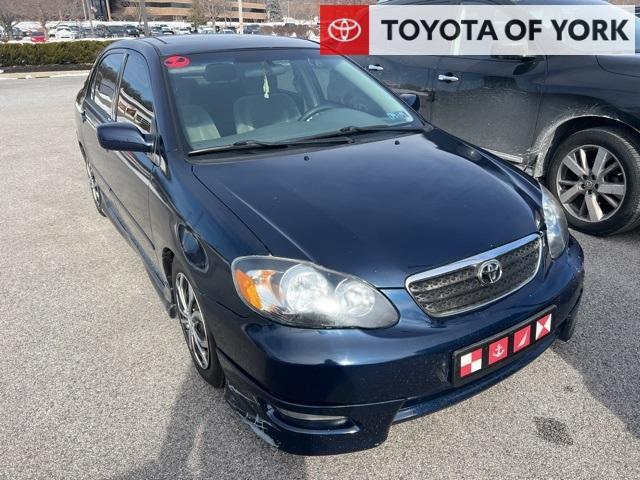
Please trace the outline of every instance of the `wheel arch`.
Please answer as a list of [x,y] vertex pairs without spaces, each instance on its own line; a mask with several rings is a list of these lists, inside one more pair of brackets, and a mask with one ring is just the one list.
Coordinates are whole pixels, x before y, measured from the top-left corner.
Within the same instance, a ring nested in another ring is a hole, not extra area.
[[538,152],[537,161],[534,166],[533,175],[536,178],[545,177],[550,164],[553,154],[559,145],[568,137],[577,132],[591,128],[602,127],[618,127],[628,132],[631,141],[637,145],[640,145],[640,131],[627,123],[617,118],[611,116],[593,115],[585,115],[571,118],[558,123],[542,132],[539,137],[537,142],[538,146]]

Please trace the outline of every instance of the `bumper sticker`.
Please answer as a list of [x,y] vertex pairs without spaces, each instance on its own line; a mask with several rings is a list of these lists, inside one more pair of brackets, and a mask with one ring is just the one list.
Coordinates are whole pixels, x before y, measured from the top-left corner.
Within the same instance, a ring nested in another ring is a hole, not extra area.
[[455,386],[483,376],[501,368],[503,363],[508,363],[512,357],[527,349],[552,332],[553,326],[553,312],[547,312],[534,317],[511,328],[454,352],[453,359],[454,369],[453,382]]
[[488,364],[491,365],[507,357],[508,353],[508,347],[509,337],[507,336],[497,341],[489,344],[489,353]]
[[551,330],[552,316],[553,315],[549,314],[536,321],[536,335],[535,337],[536,341],[550,333]]
[[531,327],[532,326],[528,325],[523,328],[515,332],[514,336],[514,340],[513,353],[517,352],[525,348],[530,344],[531,340],[530,334],[531,332]]
[[482,367],[482,348],[480,348],[462,356],[460,364],[460,377],[463,377],[480,370]]

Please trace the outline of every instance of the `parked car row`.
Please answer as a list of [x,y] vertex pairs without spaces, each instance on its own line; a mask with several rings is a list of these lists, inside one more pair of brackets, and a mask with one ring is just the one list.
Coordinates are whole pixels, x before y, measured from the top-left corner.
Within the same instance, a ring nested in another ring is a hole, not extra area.
[[[127,24],[123,25],[103,24],[95,24],[92,28],[72,23],[61,23],[49,28],[48,37],[52,39],[67,40],[98,38],[136,38],[144,36],[144,27],[140,25]],[[157,24],[150,27],[150,36],[198,34],[238,34],[237,28],[233,26],[221,25],[212,26],[206,25],[195,28],[188,26],[173,27],[166,24]],[[27,31],[14,28],[11,38],[13,40],[23,40],[35,42],[46,42],[47,35],[42,31]],[[243,34],[260,34],[262,26],[258,24],[248,24],[243,27]],[[9,36],[0,31],[0,40],[9,40]]]
[[131,37],[140,37],[141,31],[136,25],[108,25],[98,24],[91,27],[64,24],[60,24],[50,29],[49,34],[50,38],[67,39],[94,38],[108,38]]

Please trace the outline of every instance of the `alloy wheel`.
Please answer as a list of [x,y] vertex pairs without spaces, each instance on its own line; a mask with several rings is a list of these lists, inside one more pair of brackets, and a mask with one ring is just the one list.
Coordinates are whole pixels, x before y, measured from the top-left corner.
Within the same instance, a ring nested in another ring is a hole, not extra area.
[[178,273],[175,280],[176,298],[180,321],[187,344],[192,356],[197,364],[202,370],[206,370],[209,366],[210,358],[208,334],[205,322],[192,286],[184,274]]
[[556,176],[556,186],[559,198],[565,209],[570,215],[582,221],[594,223],[603,221],[611,217],[620,209],[626,193],[627,185],[625,174],[620,161],[615,155],[605,148],[597,145],[584,145],[573,150],[564,157]]

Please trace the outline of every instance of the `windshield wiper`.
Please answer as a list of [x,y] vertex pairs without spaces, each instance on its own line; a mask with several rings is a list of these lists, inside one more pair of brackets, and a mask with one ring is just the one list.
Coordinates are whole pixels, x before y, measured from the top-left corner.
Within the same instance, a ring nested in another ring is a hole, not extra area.
[[416,126],[391,126],[382,124],[380,125],[376,125],[360,127],[356,126],[347,126],[335,131],[328,132],[309,137],[304,140],[322,139],[339,138],[347,134],[358,133],[362,133],[381,132],[385,131],[392,132],[428,132],[430,128],[430,125]]
[[381,124],[382,125],[363,126],[365,127],[353,126],[347,126],[340,129],[339,132],[344,134],[347,133],[375,132],[382,131],[410,132],[424,132],[427,126],[393,126]]
[[187,154],[190,156],[195,156],[225,151],[239,150],[261,148],[287,148],[293,146],[304,145],[325,144],[352,143],[352,140],[347,137],[341,136],[327,138],[323,137],[311,137],[281,142],[268,142],[250,139],[236,142],[232,144],[204,148],[191,151]]

